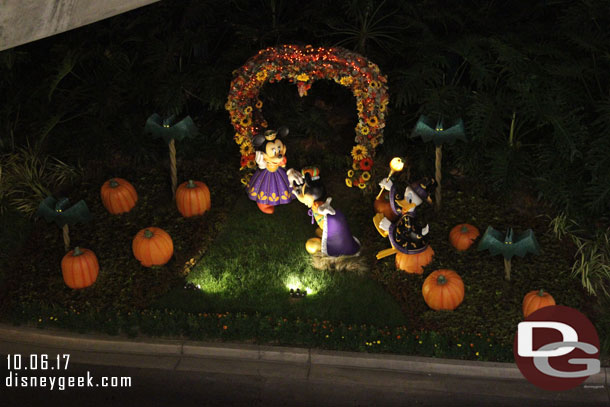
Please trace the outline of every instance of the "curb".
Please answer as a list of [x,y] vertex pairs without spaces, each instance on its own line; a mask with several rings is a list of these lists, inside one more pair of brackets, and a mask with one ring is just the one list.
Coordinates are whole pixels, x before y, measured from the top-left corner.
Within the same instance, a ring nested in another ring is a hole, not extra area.
[[[602,368],[599,373],[588,378],[583,385],[565,392],[548,392],[537,388],[528,382],[513,363],[486,362],[428,358],[412,356],[333,351],[301,348],[222,343],[206,343],[182,340],[156,340],[129,339],[104,335],[75,334],[67,331],[49,330],[0,324],[0,353],[70,353],[70,363],[79,363],[185,371],[192,371],[289,378],[315,381],[354,383],[377,387],[391,387],[395,390],[427,390],[477,393],[516,398],[564,401],[578,401],[581,406],[584,400],[610,404],[608,389],[610,377],[610,367]],[[458,388],[441,384],[445,380],[451,382],[460,381]]]

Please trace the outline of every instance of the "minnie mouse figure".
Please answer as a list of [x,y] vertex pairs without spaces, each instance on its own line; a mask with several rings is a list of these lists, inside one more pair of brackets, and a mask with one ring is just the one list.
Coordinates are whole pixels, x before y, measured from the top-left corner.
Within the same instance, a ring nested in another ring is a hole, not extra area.
[[289,131],[287,127],[282,127],[276,131],[272,130],[268,130],[262,135],[256,135],[252,141],[256,151],[255,160],[258,166],[257,170],[251,178],[247,186],[247,190],[249,199],[255,201],[262,212],[268,214],[273,214],[276,206],[289,203],[293,200],[291,185],[293,183],[298,184],[302,183],[302,177],[299,172],[293,169],[285,170],[286,162],[286,146],[279,137],[285,137]]

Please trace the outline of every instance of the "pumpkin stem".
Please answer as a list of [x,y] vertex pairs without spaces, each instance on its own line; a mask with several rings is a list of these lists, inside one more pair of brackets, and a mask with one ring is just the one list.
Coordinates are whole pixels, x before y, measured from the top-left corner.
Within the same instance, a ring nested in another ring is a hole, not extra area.
[[196,185],[193,180],[188,180],[187,187],[188,188],[193,189],[191,188],[196,188]]
[[442,285],[444,285],[447,281],[445,276],[443,275],[441,275],[437,277],[437,284]]
[[109,181],[109,185],[111,188],[115,188],[119,186],[119,183],[114,179],[110,179]]
[[76,246],[73,251],[73,255],[74,257],[82,255],[83,253],[79,247],[77,246]]
[[460,231],[463,234],[468,232],[468,227],[466,225],[462,225]]
[[541,297],[544,296],[544,290],[541,288],[537,294],[537,295]]
[[144,232],[144,237],[149,239],[153,237],[153,232],[148,229],[147,228]]

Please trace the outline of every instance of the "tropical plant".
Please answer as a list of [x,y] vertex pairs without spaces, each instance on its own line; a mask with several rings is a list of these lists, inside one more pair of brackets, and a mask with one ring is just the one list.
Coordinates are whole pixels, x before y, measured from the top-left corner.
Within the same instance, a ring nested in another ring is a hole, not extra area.
[[27,216],[33,216],[41,201],[57,189],[75,183],[82,175],[82,169],[68,164],[55,158],[43,154],[40,150],[28,145],[24,147],[17,147],[13,153],[8,153],[0,156],[0,212],[4,213],[9,206],[21,212]]
[[572,241],[576,248],[571,273],[573,277],[580,278],[582,286],[592,295],[610,297],[610,228],[604,230],[584,227],[578,222],[571,218],[563,211],[550,220],[549,225],[550,232],[559,240],[563,240],[567,238]]
[[343,13],[339,14],[345,18],[341,22],[336,19],[329,18],[326,23],[330,31],[327,36],[340,38],[335,45],[349,48],[365,56],[373,45],[382,52],[392,52],[392,45],[397,45],[400,41],[397,35],[403,28],[396,24],[395,25],[397,10],[388,11],[383,7],[387,4],[385,0],[379,2],[368,0],[354,0],[343,3]]

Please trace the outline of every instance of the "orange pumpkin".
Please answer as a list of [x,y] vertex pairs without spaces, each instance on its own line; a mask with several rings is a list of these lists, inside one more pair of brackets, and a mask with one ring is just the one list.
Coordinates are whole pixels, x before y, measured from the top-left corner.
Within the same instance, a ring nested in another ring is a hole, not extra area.
[[397,252],[395,260],[396,268],[407,272],[408,273],[419,274],[423,274],[423,267],[429,264],[432,260],[434,253],[433,249],[429,245],[423,252],[416,254],[408,254]]
[[173,242],[168,233],[161,229],[156,227],[149,227],[139,231],[133,239],[132,248],[135,258],[140,261],[142,265],[146,267],[165,265],[173,255]]
[[468,249],[473,243],[480,234],[479,230],[475,226],[465,223],[454,226],[451,230],[449,236],[450,241],[454,248],[455,248],[459,251],[464,251]]
[[61,265],[62,273],[65,284],[72,289],[78,289],[90,286],[96,281],[99,273],[99,264],[96,256],[91,250],[83,248],[75,247],[75,249],[69,252],[62,258]]
[[524,297],[522,307],[524,317],[528,317],[532,313],[541,308],[548,306],[556,305],[554,298],[547,292],[542,289],[538,290],[534,290],[527,293]]
[[381,213],[392,222],[397,221],[398,217],[392,210],[388,197],[388,193],[386,192],[379,198],[374,201],[374,209],[376,213]]
[[104,183],[101,188],[101,196],[104,207],[112,214],[119,214],[129,212],[135,206],[138,199],[138,196],[134,187],[127,181],[121,178],[112,178]]
[[464,285],[462,279],[455,271],[447,269],[440,269],[431,273],[425,280],[422,287],[422,294],[427,305],[434,310],[453,310],[461,304],[464,298]]
[[203,214],[211,208],[210,190],[204,182],[190,180],[181,184],[176,191],[176,204],[179,212],[185,217],[190,217]]

